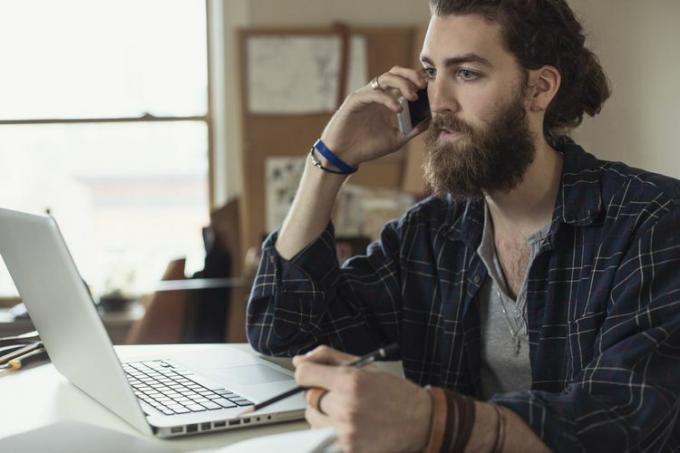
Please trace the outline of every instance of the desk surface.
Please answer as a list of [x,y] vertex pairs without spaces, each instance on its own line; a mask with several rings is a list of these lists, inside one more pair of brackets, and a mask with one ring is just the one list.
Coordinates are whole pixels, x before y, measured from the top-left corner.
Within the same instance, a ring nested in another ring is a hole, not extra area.
[[[65,378],[58,373],[52,364],[45,364],[16,372],[0,372],[0,401],[3,405],[0,409],[0,439],[5,437],[60,421],[69,419],[96,425],[141,437],[141,434],[121,419],[69,383]],[[249,438],[295,430],[301,430],[308,427],[306,422],[300,421],[252,428],[240,429],[222,433],[211,433],[170,440],[155,439],[151,441],[164,444],[179,451],[216,448]],[[200,349],[214,349],[217,354],[225,345],[214,345],[162,345],[116,346],[117,352],[123,359],[137,355],[156,354],[163,355],[171,352],[188,352]],[[247,344],[236,345],[246,352],[255,354]],[[278,359],[273,361],[283,365],[285,361]]]

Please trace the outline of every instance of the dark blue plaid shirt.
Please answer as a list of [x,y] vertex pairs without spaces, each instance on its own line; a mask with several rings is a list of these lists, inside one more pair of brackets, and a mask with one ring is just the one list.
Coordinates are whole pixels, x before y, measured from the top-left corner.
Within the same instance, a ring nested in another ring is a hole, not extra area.
[[[557,148],[564,154],[563,174],[550,231],[528,273],[527,313],[532,377],[531,389],[496,395],[490,400],[514,410],[554,451],[677,451],[680,445],[680,181],[595,158],[566,138]],[[421,385],[430,384],[478,397],[480,389],[480,323],[477,305],[480,288],[488,274],[476,251],[483,231],[484,202],[460,202],[431,198],[410,209],[402,218],[386,225],[379,240],[369,246],[366,256],[355,257],[338,267],[332,226],[289,262],[281,258],[273,247],[277,236],[273,233],[263,244],[263,255],[248,306],[248,335],[251,346],[267,355],[295,355],[323,343],[357,355],[395,341],[399,343],[406,377]]]

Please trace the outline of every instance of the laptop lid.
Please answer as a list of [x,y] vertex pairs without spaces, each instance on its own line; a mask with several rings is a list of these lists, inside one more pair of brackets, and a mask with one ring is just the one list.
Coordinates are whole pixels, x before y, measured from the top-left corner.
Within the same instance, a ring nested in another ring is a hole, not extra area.
[[140,431],[151,435],[151,429],[137,400],[128,384],[121,365],[94,305],[54,219],[45,215],[36,215],[0,208],[0,253],[28,310],[34,324],[54,365],[70,382]]

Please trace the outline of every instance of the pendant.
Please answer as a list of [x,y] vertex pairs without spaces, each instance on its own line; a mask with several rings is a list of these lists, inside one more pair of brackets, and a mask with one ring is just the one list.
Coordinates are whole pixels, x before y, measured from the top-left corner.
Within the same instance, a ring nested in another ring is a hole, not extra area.
[[519,356],[520,353],[521,343],[520,335],[515,335],[514,338],[514,355],[515,357]]

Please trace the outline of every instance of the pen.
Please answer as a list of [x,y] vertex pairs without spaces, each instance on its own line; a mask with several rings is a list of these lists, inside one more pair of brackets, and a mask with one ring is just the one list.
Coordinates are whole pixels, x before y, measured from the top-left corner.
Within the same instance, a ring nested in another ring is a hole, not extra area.
[[0,357],[15,351],[26,346],[25,344],[14,344],[12,345],[4,346],[0,346]]
[[0,338],[0,346],[32,343],[41,340],[37,331],[32,331],[20,335],[5,337]]
[[[344,365],[347,366],[362,367],[371,363],[379,359],[383,359],[387,357],[398,350],[398,343],[394,343],[362,356],[355,360]],[[262,402],[245,409],[239,416],[254,412],[293,395],[309,389],[308,387],[302,386],[298,386]]]
[[44,348],[40,347],[16,358],[9,360],[7,364],[0,365],[0,370],[4,369],[13,370],[17,370],[21,368],[31,362],[47,358],[47,354]]
[[42,346],[42,342],[38,341],[24,346],[17,350],[15,350],[0,357],[0,364],[7,362]]

